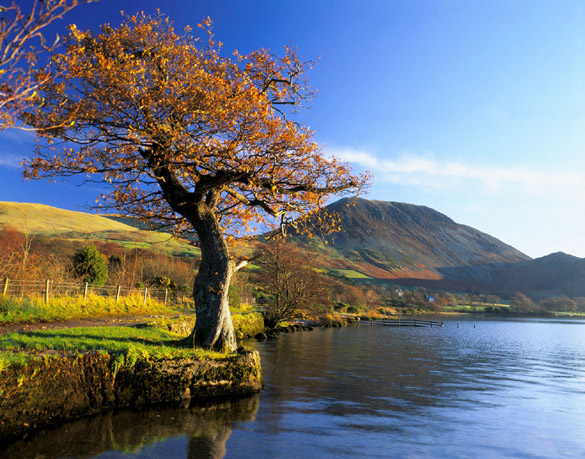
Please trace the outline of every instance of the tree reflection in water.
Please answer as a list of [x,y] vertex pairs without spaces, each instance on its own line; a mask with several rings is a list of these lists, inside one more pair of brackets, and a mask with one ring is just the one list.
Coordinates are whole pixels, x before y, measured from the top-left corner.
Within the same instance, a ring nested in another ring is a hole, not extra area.
[[26,438],[0,448],[0,457],[9,457],[15,459],[35,458],[52,459],[63,457],[89,458],[115,451],[131,454],[135,457],[141,457],[140,451],[155,448],[157,444],[174,438],[181,440],[168,447],[175,449],[171,457],[202,458],[222,458],[226,452],[226,443],[232,432],[233,422],[253,420],[258,409],[260,394],[251,397],[201,406],[152,409],[141,411],[128,411],[110,412],[69,422],[58,427],[40,431]]

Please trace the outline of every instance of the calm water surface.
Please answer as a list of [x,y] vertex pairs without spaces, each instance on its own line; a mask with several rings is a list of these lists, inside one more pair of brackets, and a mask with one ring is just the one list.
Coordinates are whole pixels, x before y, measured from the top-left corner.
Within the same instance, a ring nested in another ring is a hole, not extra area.
[[75,422],[37,434],[31,439],[21,441],[0,452],[1,457],[195,458],[202,457],[264,458],[293,457],[585,457],[585,321],[544,319],[508,320],[458,318],[446,321],[444,328],[400,328],[376,326],[361,326],[282,335],[278,340],[249,344],[261,352],[266,389],[258,396],[234,402],[203,407],[112,413]]

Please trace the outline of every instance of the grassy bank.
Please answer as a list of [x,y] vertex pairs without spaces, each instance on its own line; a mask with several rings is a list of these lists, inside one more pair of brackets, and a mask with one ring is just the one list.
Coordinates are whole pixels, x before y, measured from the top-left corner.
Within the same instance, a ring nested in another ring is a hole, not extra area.
[[52,299],[47,304],[41,298],[28,298],[0,297],[0,326],[12,324],[62,321],[66,320],[125,316],[134,315],[163,314],[174,314],[184,310],[179,306],[168,306],[156,301],[150,300],[145,303],[141,297],[122,297],[118,302],[113,298],[108,298],[90,294],[85,304],[82,297],[64,297]]
[[0,340],[0,438],[17,436],[31,429],[74,417],[98,412],[107,409],[174,403],[182,401],[249,395],[262,389],[262,377],[258,353],[248,351],[226,354],[187,348],[180,344],[183,334],[172,332],[156,325],[147,325],[142,327],[89,327],[6,334]]
[[[35,331],[23,333],[10,333],[0,338],[0,371],[14,364],[22,364],[37,358],[45,359],[54,357],[62,353],[102,352],[114,357],[118,365],[130,364],[140,358],[159,359],[187,357],[201,359],[222,359],[222,354],[196,349],[183,348],[179,343],[181,339],[189,335],[195,324],[195,318],[191,316],[177,316],[172,318],[161,318],[131,327],[83,327],[64,329]],[[238,339],[243,339],[261,332],[264,328],[262,315],[258,313],[248,313],[233,315],[234,330]]]
[[14,365],[23,365],[35,359],[45,360],[57,357],[63,354],[80,354],[88,352],[97,352],[109,355],[114,366],[131,365],[139,359],[159,360],[169,358],[223,359],[226,355],[199,349],[191,349],[180,346],[179,342],[184,335],[167,330],[161,327],[154,325],[142,328],[134,327],[86,327],[7,334],[0,341],[0,371]]
[[476,313],[497,314],[504,314],[510,312],[510,305],[506,304],[477,304],[471,305],[463,304],[459,304],[454,306],[443,306],[442,309],[443,312],[447,312],[465,313],[472,314]]

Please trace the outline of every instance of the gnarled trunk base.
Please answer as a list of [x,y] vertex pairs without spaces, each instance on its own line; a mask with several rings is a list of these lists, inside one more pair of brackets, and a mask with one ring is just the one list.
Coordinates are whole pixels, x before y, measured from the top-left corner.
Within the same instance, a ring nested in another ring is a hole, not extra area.
[[229,287],[234,268],[229,256],[229,251],[218,223],[216,217],[208,208],[201,205],[194,225],[198,233],[202,255],[200,268],[194,283],[194,297],[196,312],[196,325],[190,338],[192,345],[221,352],[236,351],[237,345],[229,308]]
[[237,345],[229,308],[229,300],[228,291],[232,272],[229,268],[223,273],[215,272],[211,274],[201,269],[196,278],[194,288],[194,298],[196,310],[196,323],[193,331],[189,339],[193,346],[224,352],[236,351]]

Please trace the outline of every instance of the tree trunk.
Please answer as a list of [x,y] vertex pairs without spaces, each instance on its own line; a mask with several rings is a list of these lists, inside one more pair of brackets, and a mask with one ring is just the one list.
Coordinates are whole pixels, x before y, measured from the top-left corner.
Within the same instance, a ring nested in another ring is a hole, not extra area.
[[200,204],[195,214],[190,220],[198,234],[201,252],[201,262],[199,270],[194,282],[194,297],[196,312],[196,325],[189,339],[192,345],[223,352],[236,350],[237,346],[230,313],[228,292],[230,281],[235,267],[229,256],[229,250],[224,238],[221,228],[213,211],[206,204]]

